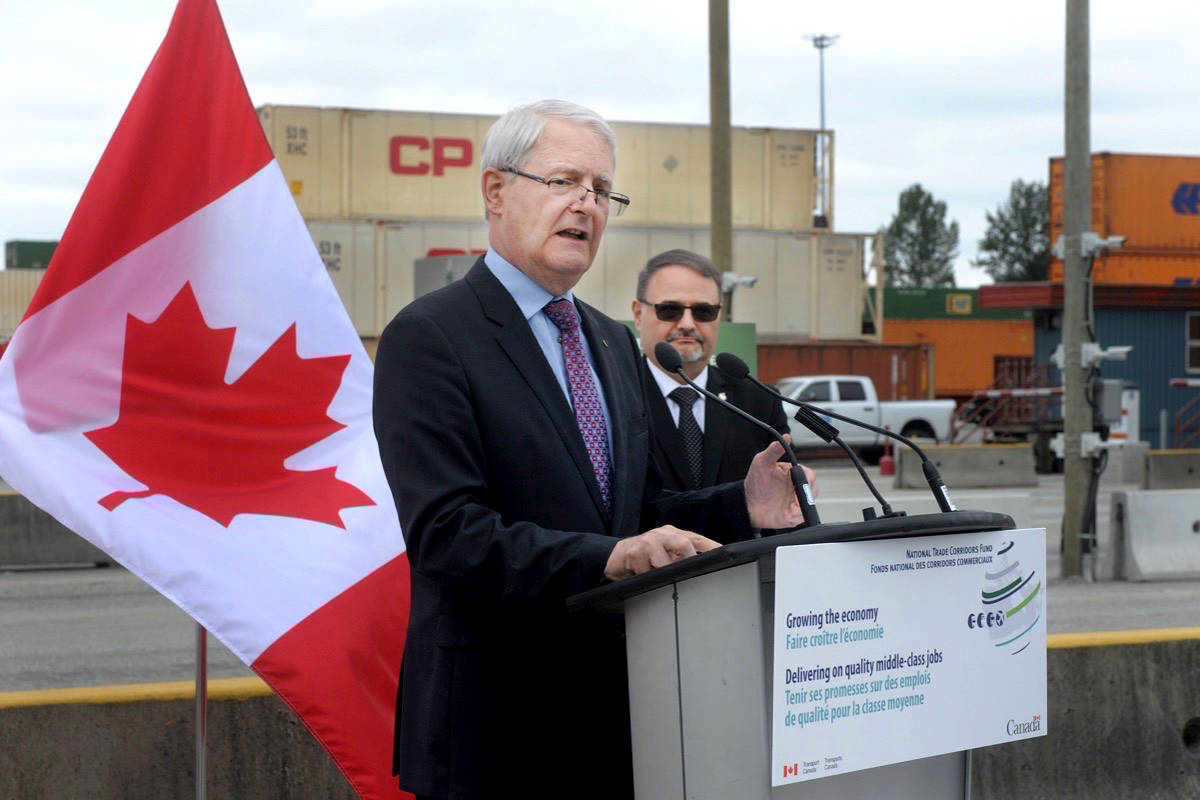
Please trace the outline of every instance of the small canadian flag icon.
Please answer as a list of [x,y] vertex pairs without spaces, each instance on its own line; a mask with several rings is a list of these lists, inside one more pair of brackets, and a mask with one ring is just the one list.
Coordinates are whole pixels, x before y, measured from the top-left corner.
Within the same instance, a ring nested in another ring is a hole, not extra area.
[[783,765],[783,777],[797,776],[799,773],[799,767],[798,763],[793,763],[790,765]]

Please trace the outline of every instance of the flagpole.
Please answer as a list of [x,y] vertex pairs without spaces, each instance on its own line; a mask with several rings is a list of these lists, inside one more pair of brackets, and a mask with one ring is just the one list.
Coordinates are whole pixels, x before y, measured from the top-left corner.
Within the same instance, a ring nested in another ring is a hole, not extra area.
[[206,800],[206,766],[207,700],[207,631],[202,625],[197,624],[196,648],[195,699],[195,800]]

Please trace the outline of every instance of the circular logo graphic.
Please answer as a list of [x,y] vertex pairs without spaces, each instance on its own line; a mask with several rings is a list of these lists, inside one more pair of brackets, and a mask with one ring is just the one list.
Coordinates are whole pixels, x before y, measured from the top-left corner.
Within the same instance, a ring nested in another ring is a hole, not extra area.
[[982,609],[985,615],[994,615],[999,624],[986,626],[991,640],[996,647],[1005,648],[1014,655],[1025,649],[1030,641],[1029,634],[1041,618],[1043,605],[1042,579],[1032,569],[1024,571],[1013,553],[1014,542],[1008,541],[1003,543],[985,575],[985,585],[981,592]]

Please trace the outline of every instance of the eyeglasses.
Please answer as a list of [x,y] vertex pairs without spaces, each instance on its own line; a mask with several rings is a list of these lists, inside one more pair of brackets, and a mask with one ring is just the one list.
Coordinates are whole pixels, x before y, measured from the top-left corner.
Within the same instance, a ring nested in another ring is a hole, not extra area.
[[603,189],[589,188],[573,180],[565,178],[547,178],[535,175],[510,167],[503,167],[500,171],[510,173],[536,181],[546,186],[556,195],[565,195],[579,189],[584,190],[585,195],[581,199],[586,198],[587,192],[593,194],[598,207],[609,212],[614,216],[620,216],[630,204],[630,198],[626,195]]
[[639,302],[652,306],[658,320],[666,322],[673,322],[681,319],[685,310],[690,310],[695,322],[712,322],[717,319],[721,308],[721,304],[713,304],[701,303],[688,306],[675,302],[653,303],[639,298]]

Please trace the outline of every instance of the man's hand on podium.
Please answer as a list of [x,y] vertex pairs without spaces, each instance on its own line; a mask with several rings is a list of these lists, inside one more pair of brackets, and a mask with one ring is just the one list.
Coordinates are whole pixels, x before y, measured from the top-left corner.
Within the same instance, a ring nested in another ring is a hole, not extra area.
[[640,535],[619,539],[606,564],[605,577],[614,581],[648,571],[700,553],[720,547],[720,543],[693,532],[668,525],[650,530]]

